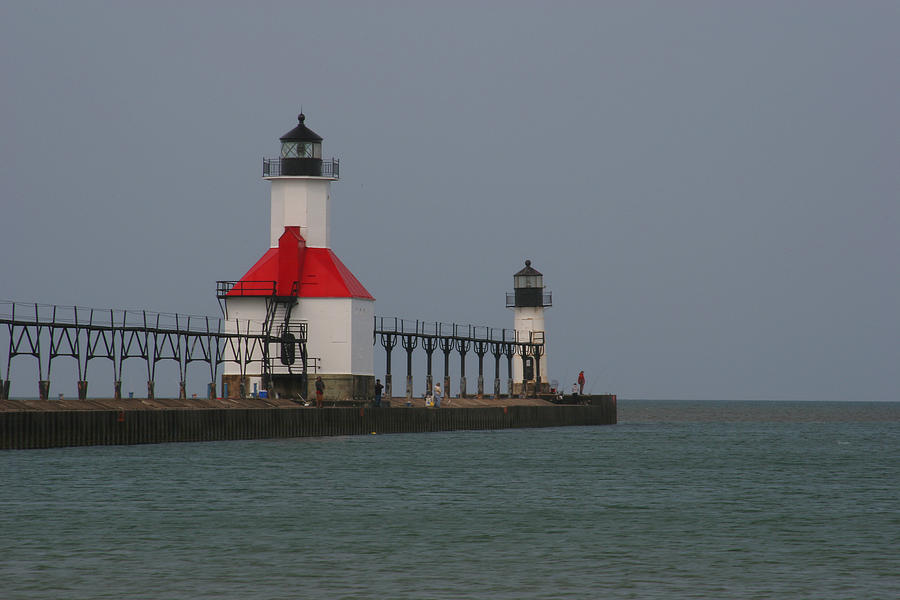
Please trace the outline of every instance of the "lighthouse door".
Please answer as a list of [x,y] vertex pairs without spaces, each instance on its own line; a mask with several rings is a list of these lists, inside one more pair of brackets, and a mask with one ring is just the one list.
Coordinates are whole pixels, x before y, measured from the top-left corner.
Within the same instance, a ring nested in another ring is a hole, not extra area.
[[534,379],[534,358],[530,356],[525,358],[524,365],[524,379],[529,381]]

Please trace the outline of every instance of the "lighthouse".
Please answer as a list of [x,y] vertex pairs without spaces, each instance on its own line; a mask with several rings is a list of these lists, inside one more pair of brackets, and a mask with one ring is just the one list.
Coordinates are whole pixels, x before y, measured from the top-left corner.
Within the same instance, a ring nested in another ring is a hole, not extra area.
[[280,156],[263,159],[263,179],[270,182],[270,231],[268,249],[239,281],[219,282],[218,294],[228,329],[236,331],[260,331],[280,340],[279,344],[248,349],[246,361],[225,364],[222,384],[229,397],[264,392],[270,395],[309,398],[313,380],[320,376],[325,384],[325,400],[367,399],[374,393],[374,368],[372,334],[374,298],[330,248],[331,183],[339,180],[339,159],[322,160],[322,137],[305,125],[305,115],[301,113],[296,126],[280,138]]
[[545,393],[549,391],[547,364],[544,308],[552,305],[552,293],[544,291],[543,275],[531,266],[531,261],[526,259],[524,268],[514,274],[514,290],[512,294],[507,293],[506,306],[514,309],[514,326],[520,354],[513,363],[513,389],[509,391],[513,394]]

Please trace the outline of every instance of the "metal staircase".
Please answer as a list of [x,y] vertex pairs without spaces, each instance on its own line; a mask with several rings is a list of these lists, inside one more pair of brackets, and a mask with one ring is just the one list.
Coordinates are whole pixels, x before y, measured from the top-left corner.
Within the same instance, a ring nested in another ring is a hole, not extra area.
[[[296,363],[298,345],[300,350],[301,370],[304,384],[306,376],[306,322],[291,321],[291,314],[297,302],[297,282],[295,282],[289,296],[278,296],[274,294],[266,299],[266,316],[263,326],[264,334],[271,341],[263,346],[263,361],[262,385],[263,389],[271,390],[272,375],[275,371],[275,354],[277,354],[280,364],[286,366],[289,374],[293,374],[293,367]],[[272,344],[278,344],[278,352],[273,352]]]
[[262,357],[262,389],[272,390],[273,376],[301,376],[300,389],[306,389],[306,377],[310,366],[317,372],[318,360],[307,356],[307,323],[301,320],[293,319],[292,314],[298,300],[299,292],[299,282],[294,281],[287,295],[279,295],[277,281],[218,281],[217,286],[217,294],[223,313],[227,315],[224,303],[228,297],[255,296],[265,300],[265,317],[261,327],[262,338],[266,341],[261,343]]

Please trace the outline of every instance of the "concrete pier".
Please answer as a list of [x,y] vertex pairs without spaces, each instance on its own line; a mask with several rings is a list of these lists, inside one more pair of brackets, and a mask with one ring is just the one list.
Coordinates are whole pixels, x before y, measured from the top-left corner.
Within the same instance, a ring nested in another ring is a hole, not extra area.
[[24,449],[90,445],[111,445],[324,436],[496,429],[615,424],[617,420],[615,398],[597,399],[597,403],[584,405],[554,405],[541,400],[529,399],[508,405],[486,400],[450,398],[448,408],[434,409],[421,406],[416,398],[408,409],[403,398],[392,399],[393,408],[344,405],[315,409],[284,400],[247,399],[238,401],[199,399],[58,400],[0,400],[0,449]]

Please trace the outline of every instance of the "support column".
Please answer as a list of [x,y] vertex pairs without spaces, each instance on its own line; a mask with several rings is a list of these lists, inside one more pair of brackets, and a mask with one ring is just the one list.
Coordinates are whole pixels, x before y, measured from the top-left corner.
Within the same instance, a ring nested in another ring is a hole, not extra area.
[[381,334],[381,345],[385,348],[386,356],[385,391],[387,400],[390,401],[393,397],[392,386],[391,357],[392,349],[397,345],[397,336],[392,334]]
[[184,381],[180,381],[179,384],[179,399],[181,400],[185,400],[186,398],[186,382]]
[[215,399],[217,396],[216,392],[217,392],[216,386],[216,382],[211,382],[208,386],[208,398],[211,399]]
[[4,400],[9,399],[10,380],[0,380],[0,400]]
[[117,379],[114,383],[114,400],[122,400],[122,381]]
[[148,381],[147,384],[147,398],[150,399],[154,399],[155,397],[155,382],[153,381]]
[[485,341],[474,341],[473,348],[478,358],[478,362],[479,370],[477,388],[477,398],[482,399],[484,395],[484,373],[483,360],[488,348],[488,343]]
[[512,398],[514,394],[513,365],[513,358],[515,354],[515,346],[511,343],[504,343],[504,353],[507,359],[508,379],[507,378],[508,390],[508,397]]
[[453,338],[440,337],[439,340],[439,344],[444,356],[443,396],[445,399],[450,398],[450,387],[449,364],[449,357],[454,347],[454,342]]
[[526,348],[523,344],[520,348],[522,362],[523,374],[522,387],[521,391],[520,398],[527,398],[527,383],[528,381],[526,376],[527,366],[527,353]]
[[426,360],[427,367],[426,380],[426,389],[425,396],[429,395],[433,393],[433,378],[432,363],[433,353],[437,346],[437,339],[434,337],[422,337],[422,344],[424,350],[425,350],[427,359]]
[[407,402],[411,401],[413,396],[412,354],[413,350],[418,346],[418,337],[411,335],[403,335],[401,342],[403,347],[406,351],[407,355],[406,388],[406,396]]
[[494,368],[495,366],[494,389],[493,397],[496,401],[500,396],[500,358],[502,355],[502,344],[495,342],[491,342],[491,351],[495,360]]
[[87,400],[88,385],[88,381],[82,380],[77,382],[78,398],[80,400]]
[[466,386],[465,363],[465,358],[471,342],[469,340],[459,339],[456,342],[456,347],[460,354],[460,385],[459,398],[466,398]]
[[39,399],[44,400],[48,400],[49,398],[50,380],[39,380]]

